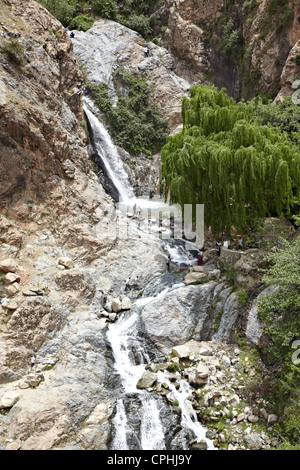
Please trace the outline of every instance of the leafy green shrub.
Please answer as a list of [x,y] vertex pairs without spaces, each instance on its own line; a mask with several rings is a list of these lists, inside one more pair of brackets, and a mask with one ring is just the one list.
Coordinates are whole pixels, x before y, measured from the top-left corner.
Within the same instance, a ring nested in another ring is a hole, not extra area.
[[238,52],[239,50],[239,45],[241,41],[241,37],[239,29],[235,29],[235,24],[233,18],[230,18],[224,27],[223,34],[223,38],[222,47],[224,51],[225,51],[227,55],[231,55]]
[[250,12],[257,8],[258,4],[258,1],[256,0],[245,0],[243,6],[243,11],[248,13],[249,12]]
[[278,33],[285,27],[289,26],[293,23],[294,17],[294,11],[288,5],[286,0],[271,0],[271,1],[267,9],[269,15],[274,16],[272,15],[277,15],[277,25],[276,32]]
[[73,18],[74,14],[76,10],[76,5],[70,1],[66,0],[38,0],[38,2],[44,6],[51,14],[61,22],[63,26],[67,27],[70,23]]
[[241,290],[239,291],[236,292],[236,293],[239,303],[243,306],[245,306],[246,305],[249,293],[247,291]]
[[286,0],[271,0],[271,1],[267,9],[269,13],[273,15],[274,14],[276,13],[279,7],[284,7],[286,4]]
[[1,46],[0,51],[7,56],[8,60],[19,67],[23,65],[24,63],[25,56],[24,55],[24,49],[23,47],[16,38],[10,37],[9,41],[5,41],[3,45]]
[[90,17],[86,15],[78,15],[70,22],[69,27],[70,30],[86,31],[91,28],[94,22],[94,20]]
[[92,10],[95,15],[98,15],[103,18],[114,20],[117,18],[118,13],[119,9],[118,6],[114,0],[92,0]]
[[132,14],[130,17],[123,22],[127,27],[139,33],[144,37],[148,38],[151,34],[152,30],[150,26],[149,20],[146,16],[142,15]]
[[287,135],[294,144],[299,145],[300,143],[300,106],[295,106],[290,96],[287,96],[279,105],[275,105],[271,100],[264,104],[260,98],[256,98],[252,100],[254,107],[254,117],[259,124],[272,126],[278,128]]
[[282,241],[283,248],[279,251],[268,255],[269,266],[263,277],[263,281],[267,285],[274,285],[278,286],[278,290],[272,295],[267,297],[262,297],[259,303],[259,314],[261,319],[266,325],[273,342],[270,352],[274,361],[281,361],[281,359],[290,353],[290,341],[300,330],[300,278],[299,274],[300,266],[300,239],[299,237],[292,243]]
[[263,281],[268,285],[278,285],[278,290],[271,295],[262,297],[259,302],[259,316],[266,326],[266,332],[270,338],[270,346],[264,353],[277,371],[277,382],[272,399],[276,402],[277,413],[280,417],[279,424],[281,428],[281,432],[291,445],[300,446],[299,417],[300,413],[300,366],[297,357],[293,358],[294,346],[298,344],[300,328],[300,238],[298,237],[294,242],[290,243],[285,242],[280,252],[268,254],[269,267],[264,272]]
[[[116,106],[112,105],[106,85],[102,83],[97,85],[88,83],[87,88],[98,107],[104,113],[111,128],[115,142],[132,154],[138,154],[139,152],[152,153],[159,151],[166,141],[168,132],[166,120],[162,117],[156,106],[150,102],[150,96],[146,80],[124,69],[119,69],[114,78],[115,84],[118,94],[118,101]],[[127,90],[126,97],[122,93],[123,88]]]

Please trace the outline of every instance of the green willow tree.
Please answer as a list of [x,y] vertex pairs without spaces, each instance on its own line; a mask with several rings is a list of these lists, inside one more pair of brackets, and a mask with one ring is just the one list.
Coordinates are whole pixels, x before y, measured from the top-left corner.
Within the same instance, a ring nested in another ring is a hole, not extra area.
[[275,128],[257,123],[254,117],[254,103],[237,103],[222,90],[218,92],[216,88],[196,84],[190,90],[190,98],[184,97],[182,103],[182,111],[183,131],[168,140],[162,151],[162,176],[165,180],[166,189],[170,196],[171,203],[186,204],[205,204],[205,224],[212,227],[213,231],[231,231],[232,227],[242,231],[255,218],[260,217],[288,215],[300,193],[300,154],[286,134]]

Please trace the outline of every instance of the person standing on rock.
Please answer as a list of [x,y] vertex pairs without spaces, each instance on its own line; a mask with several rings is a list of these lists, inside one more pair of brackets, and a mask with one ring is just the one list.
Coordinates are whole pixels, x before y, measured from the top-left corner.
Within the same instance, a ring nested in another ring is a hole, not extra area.
[[139,279],[137,275],[134,280],[133,286],[135,290],[136,288],[136,291],[139,287]]
[[34,367],[36,362],[36,357],[34,353],[31,358],[31,371]]
[[108,295],[107,297],[107,293],[103,292],[102,298],[102,302],[103,308],[106,304]]
[[167,261],[166,260],[167,269],[168,273],[171,273],[171,259],[169,254]]
[[125,282],[125,291],[130,290],[130,283],[131,277],[128,277]]

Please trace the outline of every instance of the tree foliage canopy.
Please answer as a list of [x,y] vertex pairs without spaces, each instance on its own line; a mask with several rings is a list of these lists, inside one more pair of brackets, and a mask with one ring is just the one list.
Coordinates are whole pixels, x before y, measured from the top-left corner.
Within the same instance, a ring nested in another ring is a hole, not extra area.
[[274,127],[257,123],[254,114],[255,106],[253,102],[246,103],[242,102],[237,103],[222,90],[218,92],[214,86],[195,85],[190,90],[190,98],[184,97],[182,103],[182,111],[183,131],[168,140],[162,151],[162,174],[165,179],[166,187],[170,194],[171,203],[188,204],[205,204],[205,223],[215,231],[229,230],[233,227],[242,230],[253,217],[281,216],[289,213],[300,191],[300,152],[291,141],[286,133]]
[[259,316],[266,326],[266,332],[272,341],[268,351],[270,361],[280,366],[279,379],[277,383],[276,397],[278,412],[281,416],[281,425],[291,444],[300,444],[299,420],[300,406],[300,363],[299,359],[300,347],[300,239],[299,237],[292,243],[286,243],[278,253],[271,253],[268,257],[270,264],[263,277],[263,281],[268,285],[273,285],[277,287],[277,291],[270,296],[265,296],[260,299],[259,306]]

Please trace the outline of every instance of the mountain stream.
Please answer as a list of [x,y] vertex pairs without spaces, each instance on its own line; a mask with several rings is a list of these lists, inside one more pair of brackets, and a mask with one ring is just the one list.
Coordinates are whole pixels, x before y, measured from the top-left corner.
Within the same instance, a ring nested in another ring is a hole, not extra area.
[[[146,305],[173,290],[185,285],[177,282],[177,284],[162,287],[160,292],[155,291],[153,296],[149,296],[149,288],[146,295],[135,300],[130,311],[121,314],[116,322],[108,325],[107,338],[110,345],[114,362],[115,385],[114,392],[116,399],[116,405],[112,420],[112,438],[110,446],[110,450],[189,450],[189,441],[194,441],[206,440],[208,450],[215,449],[212,441],[206,438],[206,430],[199,421],[188,398],[191,396],[192,391],[188,383],[182,379],[178,389],[171,383],[166,372],[158,372],[158,381],[162,384],[167,384],[177,405],[177,409],[164,398],[146,389],[137,389],[137,383],[148,365],[156,360],[151,349],[141,334],[140,321],[140,315],[142,310]],[[144,209],[159,209],[166,204],[160,200],[149,200],[141,198],[136,198],[123,165],[122,160],[104,125],[100,122],[93,112],[93,104],[89,98],[84,96],[84,109],[96,151],[107,176],[119,195],[119,205],[124,204],[131,207],[135,204]],[[172,263],[179,267],[188,267],[191,263],[189,253],[198,249],[191,242],[188,246],[183,240],[163,240],[162,245],[163,249],[170,257]]]

